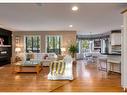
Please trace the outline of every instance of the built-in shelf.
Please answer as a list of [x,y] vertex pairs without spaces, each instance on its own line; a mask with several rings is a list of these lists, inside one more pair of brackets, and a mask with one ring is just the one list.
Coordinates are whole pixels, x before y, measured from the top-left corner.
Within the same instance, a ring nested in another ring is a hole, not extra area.
[[11,47],[11,45],[0,45],[0,47]]

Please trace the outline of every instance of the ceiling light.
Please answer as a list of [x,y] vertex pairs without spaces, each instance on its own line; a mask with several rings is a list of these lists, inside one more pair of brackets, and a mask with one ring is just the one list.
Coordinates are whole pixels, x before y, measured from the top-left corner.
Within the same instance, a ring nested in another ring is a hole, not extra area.
[[69,25],[69,27],[73,27],[73,25]]
[[77,6],[73,6],[72,9],[73,11],[77,11],[78,9],[78,7]]

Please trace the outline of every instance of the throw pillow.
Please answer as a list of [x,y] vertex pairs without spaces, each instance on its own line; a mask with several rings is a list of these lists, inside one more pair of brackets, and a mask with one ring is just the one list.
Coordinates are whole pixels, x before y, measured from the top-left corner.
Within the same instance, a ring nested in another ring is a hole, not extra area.
[[32,53],[28,53],[26,56],[26,61],[30,61],[30,59],[34,59],[34,54]]
[[45,60],[48,56],[46,53],[44,56],[44,58]]
[[58,55],[57,61],[58,60],[63,60],[64,57],[62,55]]
[[15,62],[22,61],[20,57],[18,56],[15,57]]

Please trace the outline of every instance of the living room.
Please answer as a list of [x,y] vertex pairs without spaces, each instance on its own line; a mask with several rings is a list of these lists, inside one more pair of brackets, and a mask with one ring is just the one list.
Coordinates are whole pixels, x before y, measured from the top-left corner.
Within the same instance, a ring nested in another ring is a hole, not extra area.
[[3,92],[122,92],[126,91],[127,86],[126,83],[127,80],[125,75],[127,71],[125,67],[126,67],[126,52],[122,52],[126,50],[126,23],[127,14],[126,9],[127,3],[91,3],[93,4],[87,3],[48,3],[10,3],[0,3],[0,18],[1,22],[0,37],[0,56],[1,60],[0,75],[1,79],[0,82],[1,86],[0,91]]

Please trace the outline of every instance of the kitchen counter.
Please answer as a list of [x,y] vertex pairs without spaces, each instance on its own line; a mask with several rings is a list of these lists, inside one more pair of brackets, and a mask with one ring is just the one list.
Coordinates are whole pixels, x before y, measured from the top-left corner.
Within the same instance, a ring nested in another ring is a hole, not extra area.
[[107,56],[108,70],[109,71],[111,71],[121,73],[121,54],[108,54]]
[[110,72],[110,71],[114,72],[121,73],[121,54],[119,53],[102,53],[101,53],[103,57],[103,55],[107,56],[107,71]]
[[100,53],[103,55],[121,55],[121,53]]

